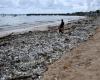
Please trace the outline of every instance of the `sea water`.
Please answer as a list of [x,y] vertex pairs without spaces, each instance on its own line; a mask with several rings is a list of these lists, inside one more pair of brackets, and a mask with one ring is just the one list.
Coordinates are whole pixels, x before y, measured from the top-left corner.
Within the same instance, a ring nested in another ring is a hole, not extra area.
[[48,26],[56,26],[60,24],[61,19],[63,19],[66,24],[68,21],[77,20],[85,17],[75,16],[30,16],[22,15],[20,16],[0,16],[0,37],[13,33],[16,33],[21,32],[19,33],[29,31],[39,30],[43,30],[47,29]]

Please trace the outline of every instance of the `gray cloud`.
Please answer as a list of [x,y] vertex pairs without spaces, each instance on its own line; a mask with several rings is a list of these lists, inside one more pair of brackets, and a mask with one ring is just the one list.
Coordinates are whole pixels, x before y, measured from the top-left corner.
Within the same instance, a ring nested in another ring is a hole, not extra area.
[[1,0],[0,3],[0,13],[26,13],[41,12],[71,12],[80,11],[84,11],[93,10],[100,9],[100,0]]

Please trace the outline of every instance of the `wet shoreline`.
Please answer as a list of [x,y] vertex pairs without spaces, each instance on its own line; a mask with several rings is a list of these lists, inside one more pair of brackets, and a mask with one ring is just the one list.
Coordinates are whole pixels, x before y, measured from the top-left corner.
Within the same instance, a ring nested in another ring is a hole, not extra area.
[[30,31],[43,31],[47,30],[47,27],[50,26],[58,26],[60,24],[60,20],[63,19],[64,19],[65,23],[69,22],[67,21],[82,19],[86,17],[80,16],[52,16],[54,17],[50,16],[18,16],[14,17],[6,16],[4,17],[0,17],[0,37],[2,37],[12,34],[16,34],[14,35],[19,34],[23,34]]

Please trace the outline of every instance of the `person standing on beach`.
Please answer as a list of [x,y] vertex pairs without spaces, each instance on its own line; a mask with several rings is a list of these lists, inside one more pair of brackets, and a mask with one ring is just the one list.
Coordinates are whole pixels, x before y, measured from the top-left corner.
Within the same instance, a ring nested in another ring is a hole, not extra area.
[[64,33],[64,22],[62,18],[61,23],[59,27],[59,33]]

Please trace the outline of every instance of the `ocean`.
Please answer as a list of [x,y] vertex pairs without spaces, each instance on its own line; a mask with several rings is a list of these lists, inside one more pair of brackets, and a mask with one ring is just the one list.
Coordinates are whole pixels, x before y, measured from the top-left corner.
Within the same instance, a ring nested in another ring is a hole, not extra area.
[[45,30],[48,26],[51,27],[49,26],[53,27],[51,26],[56,26],[60,24],[61,19],[63,19],[65,23],[68,23],[68,21],[77,20],[85,17],[75,16],[30,16],[22,15],[20,16],[0,16],[0,37],[13,33],[17,33],[21,32],[19,33],[24,32],[38,30]]

